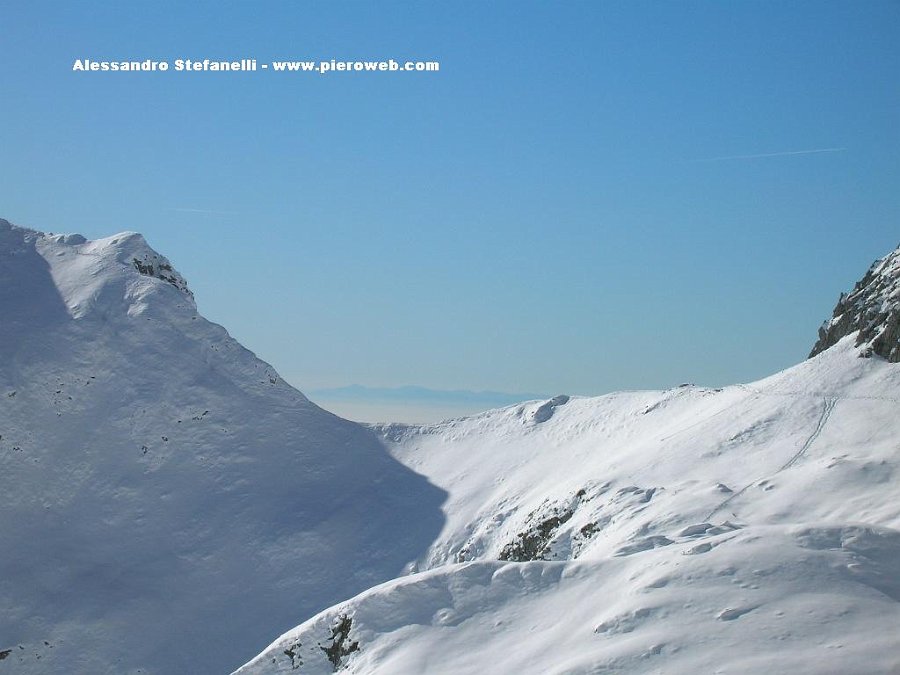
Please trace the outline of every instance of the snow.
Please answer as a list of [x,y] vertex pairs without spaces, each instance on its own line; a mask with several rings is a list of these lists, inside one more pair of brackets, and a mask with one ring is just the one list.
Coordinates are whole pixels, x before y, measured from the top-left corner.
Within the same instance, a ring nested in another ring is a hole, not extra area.
[[240,666],[238,673],[571,673],[891,673],[900,671],[900,386],[900,365],[873,355],[850,334],[810,360],[759,381],[716,389],[686,385],[669,390],[621,392],[594,398],[556,396],[431,425],[359,426],[320,409],[216,325],[202,319],[185,279],[137,233],[125,233],[90,242],[77,235],[45,235],[0,222],[0,541],[0,670],[12,673],[223,673]]
[[[137,234],[127,233],[87,243],[81,237],[47,236],[0,222],[0,485],[4,513],[0,523],[0,651],[11,650],[0,666],[9,673],[222,673],[233,669],[300,616],[307,616],[399,573],[406,562],[424,550],[441,528],[443,492],[392,459],[372,432],[323,411],[281,380],[277,372],[200,315],[183,278]],[[396,526],[413,510],[418,517],[401,529]],[[155,268],[139,272],[134,260]]]
[[627,557],[585,561],[506,563],[487,561],[451,565],[386,583],[313,618],[287,634],[263,654],[237,673],[292,673],[292,662],[283,653],[290,648],[304,664],[298,671],[315,675],[333,672],[321,649],[337,616],[352,616],[351,636],[361,647],[345,661],[349,673],[757,673],[761,672],[836,673],[892,673],[900,663],[900,637],[894,627],[900,619],[898,587],[878,584],[896,570],[900,540],[879,530],[757,526],[720,540],[707,553],[691,555],[686,544]]
[[349,673],[738,673],[779,672],[892,673],[900,669],[900,541],[898,391],[900,367],[878,358],[861,358],[851,335],[819,356],[758,382],[717,389],[688,386],[660,392],[623,392],[595,398],[556,397],[430,426],[387,425],[379,428],[396,457],[448,492],[445,526],[426,553],[409,567],[410,575],[369,590],[301,623],[237,672],[242,675],[289,672],[294,664],[283,652],[292,647],[304,673],[332,672],[332,664],[322,657],[332,623],[345,615],[353,623],[348,635],[359,647],[341,661]]

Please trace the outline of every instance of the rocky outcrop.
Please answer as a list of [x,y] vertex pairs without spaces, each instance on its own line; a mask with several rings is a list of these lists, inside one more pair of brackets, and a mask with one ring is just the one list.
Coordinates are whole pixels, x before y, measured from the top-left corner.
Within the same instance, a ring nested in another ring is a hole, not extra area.
[[834,310],[833,317],[819,329],[819,338],[810,354],[810,358],[829,348],[845,336],[856,333],[856,346],[864,346],[861,356],[879,355],[891,362],[900,362],[900,246],[887,256],[875,262],[861,280],[856,284],[851,292],[842,294]]

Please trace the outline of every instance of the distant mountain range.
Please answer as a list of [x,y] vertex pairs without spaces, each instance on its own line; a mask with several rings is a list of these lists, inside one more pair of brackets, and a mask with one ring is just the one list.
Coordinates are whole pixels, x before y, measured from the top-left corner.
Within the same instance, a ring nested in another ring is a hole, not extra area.
[[373,387],[354,384],[345,387],[308,390],[307,395],[314,400],[381,401],[435,404],[482,405],[490,407],[501,407],[525,401],[549,398],[546,394],[526,393],[512,393],[492,391],[446,390],[433,389],[413,385],[390,388],[382,387]]

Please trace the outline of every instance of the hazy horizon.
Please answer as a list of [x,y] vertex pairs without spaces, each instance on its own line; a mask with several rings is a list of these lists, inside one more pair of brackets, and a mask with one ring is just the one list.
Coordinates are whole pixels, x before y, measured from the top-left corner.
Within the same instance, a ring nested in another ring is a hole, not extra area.
[[453,418],[468,416],[492,409],[499,408],[530,400],[549,398],[546,394],[456,390],[439,390],[413,385],[388,388],[382,388],[353,384],[342,387],[309,390],[304,392],[307,397],[321,407],[347,419],[364,423],[382,423],[393,422],[411,424],[430,424]]
[[385,424],[390,423],[427,425],[462,417],[467,417],[496,408],[496,406],[435,404],[408,402],[387,402],[378,400],[364,401],[357,400],[353,401],[335,399],[321,400],[312,395],[308,398],[322,408],[342,418],[364,424]]
[[[687,381],[715,386],[762,377],[804,360],[837,299],[871,262],[896,246],[900,219],[900,137],[897,133],[900,4],[892,2],[602,2],[464,2],[442,5],[343,3],[147,3],[121,8],[95,2],[73,4],[37,0],[0,9],[7,40],[0,78],[6,102],[0,133],[0,215],[19,225],[95,238],[137,230],[186,277],[203,316],[217,322],[304,392],[356,383],[366,386],[594,394],[625,389],[659,389]],[[88,72],[72,70],[76,59],[193,59],[434,60],[438,72]]]

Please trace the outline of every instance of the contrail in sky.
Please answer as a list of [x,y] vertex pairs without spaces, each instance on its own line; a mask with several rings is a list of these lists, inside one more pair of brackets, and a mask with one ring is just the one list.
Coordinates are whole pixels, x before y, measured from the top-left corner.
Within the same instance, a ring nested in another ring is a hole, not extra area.
[[799,155],[841,152],[847,149],[843,147],[827,148],[787,151],[768,153],[726,156],[697,159],[691,161],[698,162],[709,162],[748,159],[778,157]]
[[188,208],[171,208],[170,211],[185,213],[192,213],[214,215],[237,215],[237,213],[233,211],[223,211],[206,209]]

